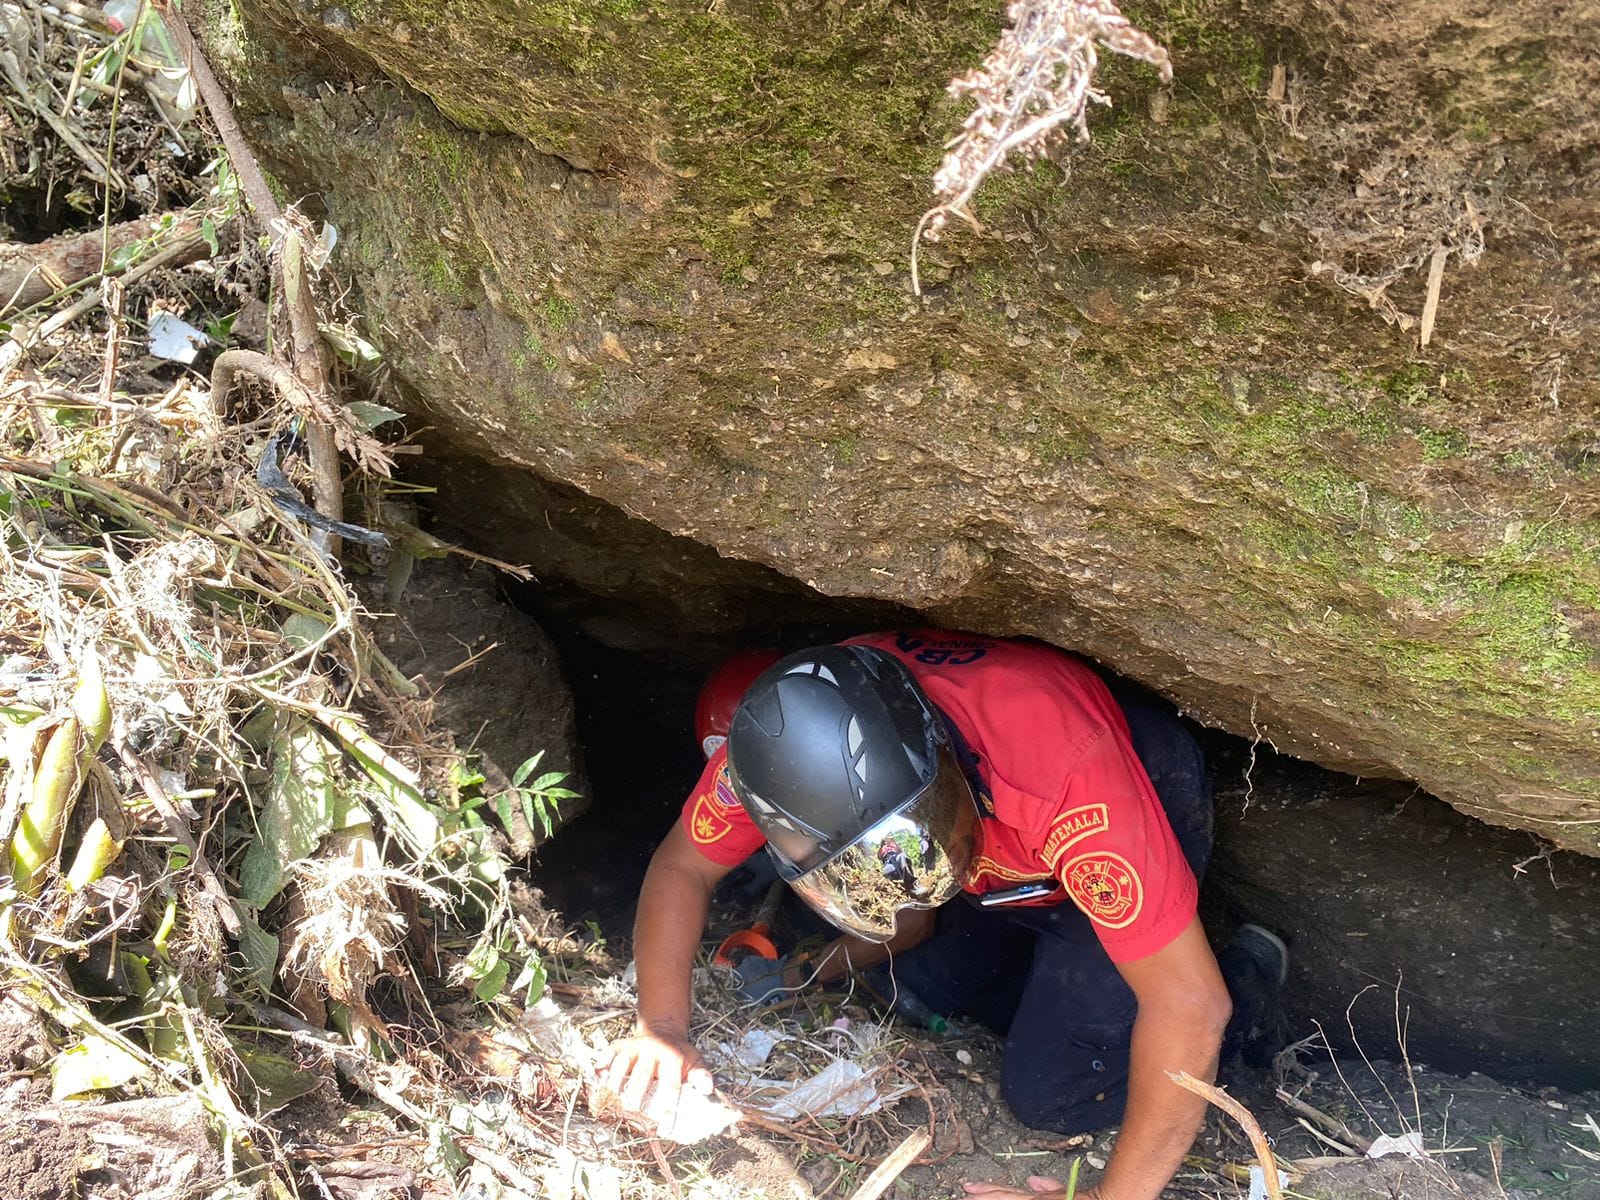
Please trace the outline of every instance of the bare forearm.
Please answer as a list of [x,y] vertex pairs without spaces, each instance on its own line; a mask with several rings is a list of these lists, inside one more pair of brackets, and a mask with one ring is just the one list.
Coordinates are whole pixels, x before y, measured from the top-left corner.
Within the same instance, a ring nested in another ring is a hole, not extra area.
[[926,939],[934,928],[934,912],[930,910],[902,910],[898,918],[894,937],[888,943],[877,943],[846,934],[829,944],[819,955],[815,973],[816,981],[826,984],[839,980],[853,971],[870,968],[908,950]]
[[642,887],[634,931],[634,946],[639,1002],[639,1021],[641,1028],[685,1034],[689,1025],[693,961],[704,927],[709,904],[709,890],[698,878],[661,861],[653,861]]
[[1220,1037],[1190,1022],[1162,1021],[1142,1012],[1133,1029],[1129,1078],[1129,1095],[1122,1127],[1104,1176],[1095,1191],[1106,1200],[1154,1200],[1168,1183],[1192,1145],[1204,1118],[1205,1101],[1172,1083],[1166,1072],[1186,1071],[1200,1079],[1211,1080],[1216,1072]]

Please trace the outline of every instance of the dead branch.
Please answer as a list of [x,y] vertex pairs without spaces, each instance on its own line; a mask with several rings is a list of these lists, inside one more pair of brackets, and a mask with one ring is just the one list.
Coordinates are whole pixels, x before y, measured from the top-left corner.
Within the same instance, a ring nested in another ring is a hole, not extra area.
[[1206,1100],[1234,1118],[1246,1134],[1262,1168],[1268,1197],[1272,1200],[1282,1200],[1282,1190],[1277,1163],[1266,1137],[1255,1117],[1237,1100],[1215,1085],[1202,1081],[1185,1072],[1167,1072],[1169,1078],[1179,1086]]
[[1319,1127],[1325,1132],[1363,1154],[1371,1148],[1371,1141],[1352,1130],[1343,1122],[1301,1100],[1282,1089],[1277,1089],[1276,1098],[1292,1112]]
[[170,234],[183,240],[184,249],[191,257],[169,260],[169,265],[180,266],[204,257],[205,241],[188,237],[200,230],[200,218],[189,213],[176,213],[153,219],[140,218],[110,226],[103,240],[100,229],[52,238],[37,244],[0,243],[0,315],[46,301],[75,284],[87,281],[102,273],[103,252],[108,256],[152,237],[162,222],[171,220]]
[[118,755],[134,774],[152,805],[163,820],[169,833],[189,851],[191,868],[199,878],[205,891],[215,902],[219,918],[231,936],[237,937],[242,927],[240,917],[232,899],[204,855],[187,822],[177,810],[155,773],[146,761],[119,741],[115,747]]
[[910,1134],[892,1151],[851,1196],[849,1200],[877,1200],[895,1181],[931,1144],[932,1138],[927,1130],[919,1129]]
[[[6,379],[15,365],[29,349],[100,306],[104,299],[98,289],[39,323],[14,326],[8,334],[10,341],[0,347],[0,383]],[[126,287],[158,271],[198,257],[198,248],[206,244],[197,227],[192,233],[186,235],[121,276],[121,283]]]
[[[294,220],[288,219],[272,194],[257,159],[244,136],[232,106],[195,39],[184,14],[166,0],[160,0],[157,5],[219,133],[252,209],[265,226],[282,239],[274,256],[290,328],[289,355],[291,370],[306,394],[335,403],[329,381],[330,360],[318,328],[314,303],[304,274],[304,239]],[[335,433],[328,423],[307,419],[305,434],[313,468],[315,509],[333,523],[343,521],[343,491]],[[318,531],[312,537],[331,556],[337,558],[339,547],[337,536]]]

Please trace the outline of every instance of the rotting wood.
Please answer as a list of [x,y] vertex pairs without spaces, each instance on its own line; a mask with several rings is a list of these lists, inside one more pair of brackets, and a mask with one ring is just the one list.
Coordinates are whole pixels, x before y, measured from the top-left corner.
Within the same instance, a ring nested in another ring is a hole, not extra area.
[[[10,340],[0,347],[0,382],[4,382],[16,364],[30,348],[100,306],[104,299],[97,289],[72,305],[35,324],[15,326],[8,334]],[[120,276],[124,288],[159,270],[176,265],[181,261],[193,261],[195,244],[204,245],[204,238],[198,229]]]
[[141,218],[116,224],[108,229],[103,242],[101,229],[61,236],[34,244],[0,243],[0,315],[46,301],[71,286],[102,274],[102,246],[108,247],[110,255],[163,233],[159,224],[170,218],[172,223],[165,235],[178,237],[187,257],[168,259],[168,265],[179,266],[205,257],[209,248],[203,239],[189,236],[200,232],[202,218],[182,212],[155,218]]

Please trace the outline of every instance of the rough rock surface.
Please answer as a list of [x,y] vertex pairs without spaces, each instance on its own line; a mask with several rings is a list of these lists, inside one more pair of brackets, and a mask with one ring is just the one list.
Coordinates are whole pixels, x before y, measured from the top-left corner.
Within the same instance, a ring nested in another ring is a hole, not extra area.
[[[378,647],[410,678],[434,698],[438,721],[453,733],[459,750],[474,753],[489,795],[504,791],[521,762],[542,753],[535,777],[551,770],[568,773],[564,786],[579,793],[579,799],[562,801],[552,815],[551,832],[583,811],[590,798],[571,694],[554,647],[534,620],[498,597],[493,571],[483,566],[469,567],[452,558],[417,561],[397,599],[368,597],[368,607],[380,614],[373,627]],[[520,816],[513,830],[514,852],[525,853],[546,836],[543,829],[526,828]]]
[[[979,60],[1000,26],[1000,2],[346,0],[344,4],[207,4],[206,40],[268,165],[293,195],[312,194],[341,229],[340,263],[360,312],[437,448],[565,482],[665,530],[835,594],[894,600],[947,623],[1038,636],[1087,652],[1171,695],[1204,719],[1334,767],[1413,779],[1468,813],[1600,853],[1600,424],[1596,420],[1598,10],[1592,3],[1281,0],[1127,5],[1128,14],[1172,49],[1178,76],[1166,92],[1141,65],[1108,61],[1100,79],[1113,100],[1065,180],[1053,165],[993,180],[977,198],[985,232],[954,231],[922,254],[924,298],[909,293],[906,251],[941,144],[963,117],[942,84]],[[1430,345],[1418,346],[1430,273],[1441,283]]]
[[1360,782],[1258,749],[1252,762],[1234,746],[1208,746],[1217,769],[1218,844],[1204,889],[1216,931],[1228,931],[1239,918],[1263,923],[1283,934],[1290,944],[1291,974],[1282,998],[1287,1031],[1299,1038],[1319,1028],[1341,1053],[1417,1061],[1458,1075],[1480,1070],[1512,1084],[1590,1089],[1600,1085],[1600,966],[1593,951],[1595,914],[1600,911],[1600,861],[1552,850],[1522,832],[1488,829],[1416,790],[1391,782]]

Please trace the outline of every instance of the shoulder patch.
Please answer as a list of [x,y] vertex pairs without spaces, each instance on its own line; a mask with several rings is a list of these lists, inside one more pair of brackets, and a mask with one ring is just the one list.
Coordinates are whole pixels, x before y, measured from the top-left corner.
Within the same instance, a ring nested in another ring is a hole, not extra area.
[[688,830],[691,841],[702,846],[713,844],[730,832],[733,826],[711,793],[702,793],[696,800],[690,816]]
[[732,786],[728,767],[725,762],[719,770],[715,778],[714,795],[716,802],[724,808],[733,808],[738,807],[740,803]]
[[1072,901],[1095,922],[1109,929],[1122,929],[1131,924],[1141,913],[1144,899],[1142,882],[1136,870],[1120,855],[1107,852],[1082,854],[1068,862],[1060,872],[1060,877]]
[[1019,871],[1005,866],[988,856],[980,855],[975,857],[967,872],[966,883],[974,887],[980,885],[986,878],[1007,883],[1040,882],[1050,879],[1049,875],[1043,875],[1036,871]]
[[1041,851],[1041,859],[1053,869],[1066,850],[1086,837],[1109,829],[1109,816],[1107,806],[1101,802],[1075,808],[1061,814],[1052,823]]

